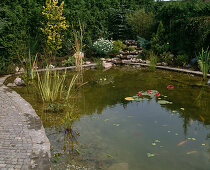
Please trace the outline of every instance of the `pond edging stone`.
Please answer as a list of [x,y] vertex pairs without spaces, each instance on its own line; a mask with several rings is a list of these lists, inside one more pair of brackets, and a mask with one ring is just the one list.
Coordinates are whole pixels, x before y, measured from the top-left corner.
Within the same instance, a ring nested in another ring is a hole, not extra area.
[[0,169],[34,169],[44,170],[50,169],[50,156],[51,158],[50,149],[50,144],[49,140],[46,135],[45,130],[39,117],[34,110],[31,105],[27,102],[18,94],[13,90],[7,87],[3,83],[10,75],[0,78]]

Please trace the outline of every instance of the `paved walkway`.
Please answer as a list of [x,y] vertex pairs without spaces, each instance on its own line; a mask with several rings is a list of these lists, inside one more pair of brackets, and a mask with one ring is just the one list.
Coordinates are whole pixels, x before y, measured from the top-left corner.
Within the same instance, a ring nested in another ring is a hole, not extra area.
[[38,170],[46,169],[50,169],[49,159],[50,157],[50,144],[48,138],[47,138],[41,121],[29,103],[28,103],[15,92],[7,87],[3,85],[5,77],[0,79],[0,169],[3,170],[24,169],[22,170],[33,169],[40,169]]

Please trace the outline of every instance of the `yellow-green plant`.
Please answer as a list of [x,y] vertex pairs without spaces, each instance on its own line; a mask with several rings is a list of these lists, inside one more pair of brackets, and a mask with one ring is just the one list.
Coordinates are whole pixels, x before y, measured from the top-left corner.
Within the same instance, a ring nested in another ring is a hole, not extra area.
[[198,63],[201,70],[203,74],[203,80],[206,80],[207,76],[210,66],[210,54],[208,50],[208,48],[205,52],[203,48],[202,47],[202,51],[197,58],[198,58]]
[[24,70],[24,79],[25,79],[27,83],[31,80],[32,80],[36,77],[37,65],[37,53],[34,58],[33,56],[32,58],[30,51],[30,50],[29,48],[29,52],[28,56],[18,56],[18,58],[20,62],[21,66]]
[[67,29],[68,25],[66,23],[66,19],[63,15],[63,10],[64,0],[59,6],[58,1],[59,0],[46,0],[46,6],[43,6],[43,10],[42,14],[45,16],[46,20],[46,22],[43,22],[43,28],[41,28],[41,30],[46,37],[46,44],[48,53],[50,56],[54,55],[55,52],[61,48],[62,48],[62,40],[64,37],[63,33],[62,31]]
[[44,103],[45,102],[51,102],[51,103],[59,99],[64,98],[67,100],[69,99],[71,91],[76,79],[77,79],[77,75],[74,75],[67,89],[67,92],[66,92],[64,87],[66,76],[66,72],[65,70],[64,74],[59,74],[59,72],[55,71],[51,71],[48,67],[42,77],[37,72],[38,78],[38,86],[39,92]]
[[149,67],[151,71],[155,71],[156,70],[157,60],[157,56],[153,51],[151,52],[150,52],[149,56],[150,54],[149,62],[150,60]]

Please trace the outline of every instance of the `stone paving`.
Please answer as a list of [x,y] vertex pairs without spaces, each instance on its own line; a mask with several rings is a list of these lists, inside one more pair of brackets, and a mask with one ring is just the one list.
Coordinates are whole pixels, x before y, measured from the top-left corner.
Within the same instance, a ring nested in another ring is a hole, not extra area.
[[47,138],[41,121],[30,104],[25,101],[21,96],[14,91],[3,85],[3,83],[6,77],[0,79],[0,170],[9,170],[18,169],[16,170],[38,169],[40,170],[45,169],[50,169],[50,160],[49,162],[50,154],[50,144],[48,138]]

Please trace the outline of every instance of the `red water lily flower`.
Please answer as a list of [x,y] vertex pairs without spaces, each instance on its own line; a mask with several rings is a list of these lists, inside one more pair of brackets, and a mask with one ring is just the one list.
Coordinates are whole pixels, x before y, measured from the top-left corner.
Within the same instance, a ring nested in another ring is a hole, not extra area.
[[175,87],[172,85],[168,85],[167,88],[169,89],[173,89]]
[[139,97],[142,96],[142,91],[138,92],[138,95]]
[[151,90],[147,90],[147,93],[152,94],[154,92]]
[[155,96],[158,97],[160,96],[160,93],[155,93]]

